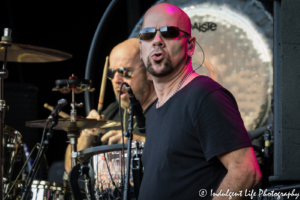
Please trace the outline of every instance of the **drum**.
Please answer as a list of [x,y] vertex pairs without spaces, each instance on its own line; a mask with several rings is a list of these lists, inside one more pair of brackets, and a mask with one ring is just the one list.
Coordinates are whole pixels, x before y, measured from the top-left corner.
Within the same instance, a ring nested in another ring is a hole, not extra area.
[[[59,183],[43,181],[34,180],[31,187],[31,198],[29,199],[36,200],[44,200],[42,199],[49,200],[70,200],[72,199],[72,195],[68,186],[69,185],[64,185]],[[22,189],[24,185],[24,181],[17,181],[14,186],[13,190],[9,194],[7,199],[12,199],[21,200],[22,198]],[[81,189],[81,193],[84,200],[85,198],[85,193],[83,189]],[[9,184],[6,184],[6,187],[3,188],[8,191]],[[6,197],[6,193],[4,193],[5,195]]]
[[[83,162],[88,160],[89,158],[93,157],[93,167],[95,182],[94,186],[96,198],[104,200],[113,199],[117,199],[121,197],[120,193],[122,193],[121,186],[121,165],[123,168],[123,176],[124,178],[126,173],[127,153],[127,145],[125,145],[124,156],[124,164],[122,165],[122,144],[117,144],[113,145],[105,145],[91,148],[83,150],[79,152],[77,157],[78,161]],[[132,160],[131,161],[130,184],[131,185],[130,192],[130,199],[137,199],[138,194],[142,176],[143,169],[141,161],[141,156],[143,151],[144,143],[138,143],[136,142],[132,144],[131,155]]]
[[54,200],[60,199],[64,200],[71,199],[71,194],[68,187],[65,185],[56,183],[52,183],[44,181],[34,181],[31,188],[32,194],[32,198],[33,200],[40,199]]
[[[24,182],[20,180],[18,180],[13,187],[11,191],[10,192],[11,186],[14,181],[10,182],[12,183],[7,182],[6,181],[3,185],[3,193],[5,198],[3,199],[10,199],[8,200],[15,199],[21,199],[21,190],[24,184]],[[8,193],[9,191],[9,195]]]
[[19,161],[21,160],[22,156],[23,149],[22,148],[22,139],[21,141],[22,136],[18,131],[6,125],[5,124],[4,131],[3,141],[4,153],[3,172],[3,176],[8,179],[10,179],[12,169],[14,162]]

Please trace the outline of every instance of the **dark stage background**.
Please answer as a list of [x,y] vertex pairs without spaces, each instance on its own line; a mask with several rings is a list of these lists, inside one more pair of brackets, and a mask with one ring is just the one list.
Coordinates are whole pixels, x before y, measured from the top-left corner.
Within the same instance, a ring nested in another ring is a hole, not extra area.
[[[34,64],[22,63],[8,63],[9,76],[4,83],[25,83],[34,85],[38,88],[37,97],[37,118],[30,120],[46,119],[51,113],[42,106],[46,103],[55,106],[59,99],[65,98],[71,103],[71,94],[66,95],[56,92],[51,91],[55,84],[55,80],[60,79],[67,79],[72,73],[80,78],[84,78],[85,72],[85,68],[91,42],[98,24],[105,10],[111,1],[107,0],[95,1],[29,1],[3,0],[0,15],[0,23],[1,35],[3,35],[2,30],[7,27],[12,29],[13,42],[51,48],[67,52],[73,55],[72,59],[63,62]],[[145,1],[135,0],[123,0],[121,4],[111,19],[99,49],[97,62],[95,68],[95,76],[93,80],[93,85],[96,89],[94,93],[94,102],[97,102],[98,98],[103,67],[105,62],[105,58],[114,46],[128,38],[135,25],[147,9],[157,1],[155,0],[149,0]],[[50,166],[55,161],[63,160],[67,140],[66,133],[62,131],[55,131],[53,138],[51,139],[49,148],[46,154]],[[114,100],[114,96],[110,82],[107,83],[104,106],[105,107]],[[38,137],[31,137],[30,134],[23,135],[25,141],[38,140],[34,142],[40,142],[42,130],[38,130]],[[263,3],[268,11],[272,14],[272,1],[264,0]],[[76,95],[76,102],[84,102],[84,93]],[[83,108],[77,110],[79,115],[86,116],[85,109]],[[70,107],[69,105],[62,109],[69,114]],[[20,104],[24,103],[22,99],[18,99]],[[131,10],[135,12],[127,12]]]
[[[4,82],[8,84],[14,82],[32,84],[38,88],[37,99],[38,118],[30,120],[46,119],[51,112],[42,106],[46,103],[55,106],[59,99],[65,98],[71,103],[71,94],[64,95],[58,92],[51,92],[52,88],[55,87],[55,80],[60,79],[67,79],[73,73],[80,78],[84,78],[85,72],[85,68],[90,46],[96,29],[103,14],[110,2],[109,0],[93,1],[51,1],[47,2],[39,1],[26,1],[6,0],[2,2],[2,8],[0,14],[0,23],[1,35],[3,35],[2,29],[8,27],[13,30],[12,35],[14,43],[28,44],[60,50],[72,54],[73,58],[64,62],[31,64],[27,63],[8,63],[9,76]],[[95,69],[95,75],[92,86],[96,88],[93,101],[97,102],[102,76],[102,72],[106,57],[114,46],[128,38],[134,26],[143,14],[156,0],[142,1],[129,0],[127,1],[122,1],[120,5],[110,21],[100,48],[98,54],[98,58]],[[55,131],[46,154],[50,166],[55,161],[64,160],[64,154],[67,143],[66,133],[62,131]],[[106,87],[106,94],[104,107],[114,101],[114,95],[109,80]],[[28,134],[23,136],[23,141],[34,140],[40,141],[42,130],[38,130],[38,139]],[[76,102],[84,102],[84,93],[75,96]],[[78,109],[78,114],[82,116],[86,116],[85,107]],[[127,9],[135,6],[135,13],[128,15]],[[68,113],[70,112],[70,107],[68,104],[63,110]],[[18,99],[20,104],[25,103],[22,99]]]

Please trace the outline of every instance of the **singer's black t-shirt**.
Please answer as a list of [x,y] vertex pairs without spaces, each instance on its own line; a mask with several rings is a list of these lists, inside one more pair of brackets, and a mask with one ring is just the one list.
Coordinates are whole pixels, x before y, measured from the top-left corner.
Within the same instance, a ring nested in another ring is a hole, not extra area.
[[[252,146],[251,142],[244,126],[234,98],[230,92],[208,77],[204,76],[199,76],[194,79],[188,84],[180,90],[163,105],[157,109],[152,105],[146,120],[146,141],[142,157],[144,168],[144,173],[138,200],[189,200],[202,199],[200,200],[212,199],[211,192],[216,190],[226,174],[227,170],[218,159],[216,156],[222,154],[233,151],[240,148]],[[207,193],[204,197],[200,197],[199,192],[204,195],[203,188]]]

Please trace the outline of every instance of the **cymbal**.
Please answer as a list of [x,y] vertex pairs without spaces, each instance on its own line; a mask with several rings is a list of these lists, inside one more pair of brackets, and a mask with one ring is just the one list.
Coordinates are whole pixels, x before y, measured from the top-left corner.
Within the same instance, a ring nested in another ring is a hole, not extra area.
[[[56,62],[66,60],[72,58],[72,55],[61,51],[48,48],[29,45],[23,44],[11,43],[11,45],[7,47],[7,61],[10,62],[34,63],[52,62]],[[4,61],[5,50],[4,46],[6,45],[0,42],[0,61]]]
[[[118,126],[120,126],[120,122],[113,121],[109,120],[102,120],[104,119],[99,120],[93,119],[89,119],[77,117],[76,119],[76,123],[77,127],[81,130],[85,129],[98,128],[108,128]],[[58,123],[55,128],[57,130],[61,130],[68,131],[68,127],[69,128],[71,123],[71,119],[69,118],[59,118],[58,121]],[[40,120],[30,121],[26,122],[26,126],[34,128],[44,128],[46,124],[47,119],[43,119],[45,120]],[[50,128],[51,124],[52,123],[49,123],[47,128]]]

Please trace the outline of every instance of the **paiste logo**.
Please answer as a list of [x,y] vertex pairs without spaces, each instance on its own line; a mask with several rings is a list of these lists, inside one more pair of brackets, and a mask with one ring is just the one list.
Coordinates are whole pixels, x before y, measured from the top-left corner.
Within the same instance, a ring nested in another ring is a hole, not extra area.
[[212,22],[198,23],[194,22],[196,23],[192,24],[192,30],[196,29],[200,32],[205,32],[210,30],[212,31],[216,31],[217,29],[217,24],[216,24]]

